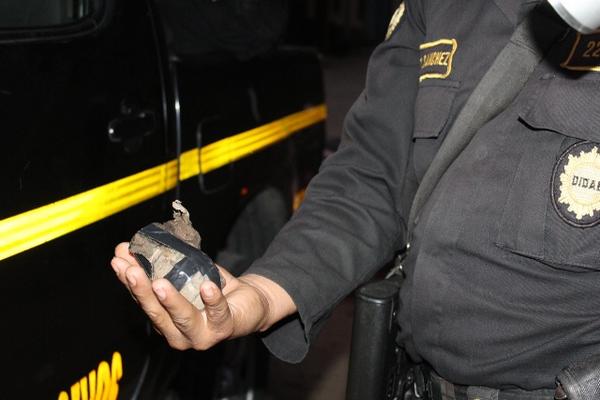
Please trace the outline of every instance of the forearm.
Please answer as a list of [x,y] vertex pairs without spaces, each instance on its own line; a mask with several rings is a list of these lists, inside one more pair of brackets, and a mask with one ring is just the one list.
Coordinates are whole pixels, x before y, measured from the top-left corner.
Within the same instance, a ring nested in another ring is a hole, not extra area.
[[292,219],[279,233],[263,256],[249,268],[249,273],[257,274],[277,283],[291,298],[298,318],[290,319],[264,336],[265,343],[275,355],[287,361],[298,362],[306,353],[308,346],[323,324],[331,310],[358,285],[368,279],[391,258],[404,241],[403,216],[407,214],[408,199],[416,187],[409,156],[412,143],[414,102],[418,87],[420,67],[420,45],[424,40],[424,33],[418,25],[420,15],[418,2],[412,2],[414,6],[391,38],[378,47],[370,62],[366,88],[352,108],[346,120],[341,144],[337,152],[326,159],[319,173],[310,183],[303,203]]

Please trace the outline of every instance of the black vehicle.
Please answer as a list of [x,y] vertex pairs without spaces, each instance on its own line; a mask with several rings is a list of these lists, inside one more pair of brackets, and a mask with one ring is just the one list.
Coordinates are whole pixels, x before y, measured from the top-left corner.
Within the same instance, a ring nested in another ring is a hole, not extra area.
[[238,274],[261,252],[291,213],[304,187],[319,166],[323,144],[325,111],[319,59],[309,50],[279,48],[248,60],[204,63],[201,56],[187,57],[170,55],[154,5],[146,0],[14,0],[0,3],[0,120],[2,124],[0,222],[0,302],[3,319],[0,340],[3,348],[0,399],[54,398],[59,400],[160,398],[169,390],[180,397],[225,398],[253,390],[259,356],[252,340],[236,341],[205,353],[171,351],[154,334],[145,317],[108,267],[114,246],[148,223],[170,219],[172,201],[178,197],[190,211],[195,227],[203,235],[202,250]]

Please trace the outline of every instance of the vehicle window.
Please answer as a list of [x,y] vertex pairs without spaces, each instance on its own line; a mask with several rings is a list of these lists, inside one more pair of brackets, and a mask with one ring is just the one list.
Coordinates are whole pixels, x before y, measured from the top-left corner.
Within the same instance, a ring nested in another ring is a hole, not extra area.
[[75,22],[89,15],[91,11],[92,0],[2,0],[0,3],[0,28],[39,28],[57,26]]

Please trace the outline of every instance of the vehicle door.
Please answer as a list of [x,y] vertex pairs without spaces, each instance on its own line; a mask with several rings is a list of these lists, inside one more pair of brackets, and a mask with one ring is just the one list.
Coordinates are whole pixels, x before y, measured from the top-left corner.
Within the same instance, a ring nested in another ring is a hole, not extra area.
[[0,206],[0,305],[3,318],[0,339],[3,354],[0,381],[3,398],[57,398],[61,400],[96,398],[135,398],[152,364],[152,347],[147,321],[108,266],[115,244],[128,239],[141,226],[168,216],[170,189],[176,185],[176,170],[165,129],[166,118],[159,55],[151,10],[145,0],[114,1],[110,0],[10,0],[0,3],[0,122],[2,129],[0,152],[1,187]]

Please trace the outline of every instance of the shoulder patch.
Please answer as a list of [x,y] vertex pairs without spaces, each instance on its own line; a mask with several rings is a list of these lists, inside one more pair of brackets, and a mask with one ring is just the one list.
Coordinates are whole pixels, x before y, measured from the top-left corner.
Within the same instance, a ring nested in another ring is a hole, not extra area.
[[396,10],[393,15],[388,26],[387,32],[385,37],[386,41],[392,34],[401,20],[404,14],[405,10],[405,5],[403,1]]
[[570,225],[583,228],[593,226],[600,222],[600,144],[587,141],[583,141],[570,146],[561,156],[555,165],[552,178],[552,198],[554,207],[559,216]]
[[582,35],[581,33],[577,33],[571,50],[565,61],[561,65],[561,67],[571,70],[580,71],[587,71],[600,72],[600,30],[588,35]]
[[419,81],[435,78],[440,79],[445,79],[451,74],[453,58],[458,46],[456,39],[440,39],[435,41],[424,43],[420,45],[421,54],[420,59],[421,72]]

